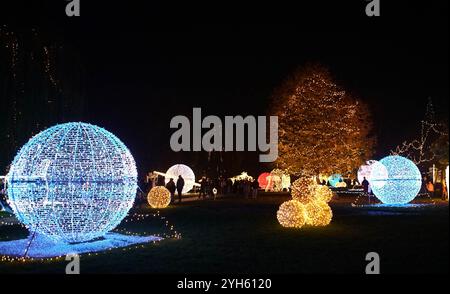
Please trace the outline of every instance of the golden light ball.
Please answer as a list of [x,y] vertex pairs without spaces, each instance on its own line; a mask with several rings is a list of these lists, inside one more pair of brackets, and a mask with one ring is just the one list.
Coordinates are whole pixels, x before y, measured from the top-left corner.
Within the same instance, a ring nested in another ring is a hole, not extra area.
[[171,195],[169,190],[163,186],[157,186],[153,188],[152,188],[149,193],[147,198],[149,205],[153,208],[159,208],[159,209],[168,207],[171,201]]
[[279,222],[283,227],[292,228],[300,228],[304,226],[306,222],[306,211],[304,205],[299,202],[295,200],[293,200],[282,203],[277,213],[277,218]]
[[325,226],[331,223],[332,218],[333,216],[332,211],[330,207],[327,203],[320,201],[316,201],[314,202],[309,203],[305,205],[306,215],[306,223],[307,225],[318,226]]
[[293,199],[298,201],[304,204],[306,204],[314,200],[315,192],[315,187],[317,184],[315,183],[313,178],[307,177],[302,177],[297,180],[292,184],[291,189],[291,194]]
[[333,193],[329,187],[322,185],[316,185],[315,190],[315,201],[319,201],[327,203],[331,201],[333,197]]

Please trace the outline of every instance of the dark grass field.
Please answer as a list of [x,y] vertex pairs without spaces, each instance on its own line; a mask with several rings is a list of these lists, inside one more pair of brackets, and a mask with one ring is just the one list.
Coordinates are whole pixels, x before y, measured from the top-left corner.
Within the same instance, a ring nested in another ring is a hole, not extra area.
[[[180,240],[167,240],[141,248],[127,251],[116,250],[97,256],[81,256],[81,273],[236,273],[356,273],[363,274],[366,267],[365,254],[374,251],[381,256],[381,273],[449,273],[449,203],[439,202],[435,205],[425,205],[418,207],[395,208],[389,207],[351,207],[351,200],[340,199],[331,203],[334,214],[333,222],[329,226],[321,228],[304,228],[300,230],[281,228],[276,219],[276,212],[282,201],[288,200],[286,195],[260,197],[257,201],[232,198],[185,203],[160,211],[162,215],[183,235]],[[7,263],[0,263],[0,273],[64,273],[66,262],[62,261],[53,262]],[[161,232],[165,227],[159,218],[150,218],[146,220],[121,226],[136,232]],[[0,240],[23,237],[27,234],[26,230],[17,227],[1,226],[0,231]],[[145,213],[154,211],[144,206],[135,211]]]

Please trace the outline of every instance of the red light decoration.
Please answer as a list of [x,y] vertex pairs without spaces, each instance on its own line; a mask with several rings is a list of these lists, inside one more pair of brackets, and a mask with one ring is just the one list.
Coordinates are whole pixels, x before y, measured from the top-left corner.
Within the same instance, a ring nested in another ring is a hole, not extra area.
[[267,172],[263,172],[258,178],[259,187],[262,189],[271,188],[266,186],[269,184],[268,178],[271,174]]

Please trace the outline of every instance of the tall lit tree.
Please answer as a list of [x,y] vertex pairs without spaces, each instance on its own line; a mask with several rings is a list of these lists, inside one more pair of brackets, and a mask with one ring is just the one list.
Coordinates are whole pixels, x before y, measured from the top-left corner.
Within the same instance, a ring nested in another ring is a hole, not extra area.
[[320,173],[345,173],[353,171],[371,157],[375,140],[371,135],[372,126],[370,113],[367,106],[337,84],[330,73],[325,67],[318,65],[308,65],[298,70],[275,91],[272,101],[271,112],[279,117],[279,157],[275,164],[279,167],[286,169],[295,175],[316,175]]

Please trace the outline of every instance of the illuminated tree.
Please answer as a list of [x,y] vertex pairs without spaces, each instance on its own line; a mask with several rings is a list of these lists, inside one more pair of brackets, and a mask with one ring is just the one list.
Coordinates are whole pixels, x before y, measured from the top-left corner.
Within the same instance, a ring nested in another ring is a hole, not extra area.
[[366,105],[337,84],[328,70],[320,65],[308,65],[293,74],[274,94],[272,101],[271,112],[279,117],[279,157],[275,164],[280,168],[286,169],[297,175],[316,175],[320,173],[339,173],[344,174],[355,170],[366,160],[371,158],[375,139],[371,135],[371,116]]
[[411,141],[405,141],[390,152],[393,155],[398,155],[406,157],[411,160],[417,165],[421,165],[437,161],[445,166],[448,165],[448,123],[440,123],[436,121],[432,99],[429,98],[424,119],[421,122],[420,135],[415,139]]

